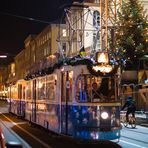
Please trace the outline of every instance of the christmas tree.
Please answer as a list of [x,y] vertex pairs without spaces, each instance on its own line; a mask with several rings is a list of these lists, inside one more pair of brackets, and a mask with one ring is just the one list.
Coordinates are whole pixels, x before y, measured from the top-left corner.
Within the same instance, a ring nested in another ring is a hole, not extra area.
[[118,26],[115,33],[116,45],[116,59],[122,61],[126,60],[126,64],[125,69],[128,70],[136,70],[138,66],[139,57],[140,59],[144,54],[148,53],[148,25],[146,13],[141,3],[137,0],[124,0],[122,6],[119,13],[118,11],[118,19],[117,26]]

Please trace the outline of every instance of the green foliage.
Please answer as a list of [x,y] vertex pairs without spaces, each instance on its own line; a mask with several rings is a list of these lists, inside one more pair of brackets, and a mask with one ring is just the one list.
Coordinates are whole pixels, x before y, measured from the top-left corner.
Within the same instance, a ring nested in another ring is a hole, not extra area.
[[124,1],[120,12],[118,12],[119,19],[118,20],[118,26],[116,32],[116,47],[117,51],[115,52],[120,52],[117,50],[122,49],[122,53],[119,54],[121,55],[120,57],[127,59],[127,69],[134,68],[136,68],[138,63],[138,59],[148,52],[148,42],[145,40],[148,39],[148,28],[147,17],[145,14],[145,12],[141,3],[137,0],[126,0]]

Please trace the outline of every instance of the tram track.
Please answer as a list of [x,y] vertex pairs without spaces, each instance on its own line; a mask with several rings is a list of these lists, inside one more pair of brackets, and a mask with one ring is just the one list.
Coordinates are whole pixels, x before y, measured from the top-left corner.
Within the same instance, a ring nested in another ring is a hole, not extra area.
[[148,138],[146,138],[148,134],[146,129],[147,128],[143,127],[137,125],[137,127],[133,129],[131,128],[123,128],[122,130],[120,142],[125,144],[128,145],[129,148],[132,146],[132,148],[138,148],[136,147],[141,148],[147,148],[148,144],[147,140],[146,139]]
[[[33,148],[33,147],[42,148],[57,148],[62,147],[79,148],[79,144],[77,142],[70,138],[68,138],[64,136],[59,136],[55,134],[51,133],[53,132],[48,131],[43,128],[39,126],[37,126],[33,124],[29,124],[24,120],[17,118],[15,117],[17,116],[13,116],[10,114],[3,114],[5,115],[0,115],[0,118],[3,120],[7,121],[12,122],[8,120],[8,117],[11,121],[12,118],[13,124],[15,126],[11,127],[14,132],[15,132],[27,142]],[[34,136],[32,138],[30,135],[30,134]],[[30,133],[28,136],[28,131]],[[25,129],[27,132],[24,132]],[[17,127],[19,126],[20,128]],[[42,144],[41,142],[42,140]],[[43,144],[44,142],[44,146]],[[80,146],[81,148],[81,145]]]
[[[138,133],[146,135],[148,135],[148,132],[146,132],[136,131],[132,129],[125,127],[127,128],[123,128],[126,129],[128,131]],[[136,127],[135,129],[137,129]]]
[[[42,128],[38,128],[35,126],[30,126],[27,122],[25,123],[29,125],[28,126],[24,128],[24,124],[21,124],[26,121],[24,121],[14,117],[9,115],[9,114],[7,115],[3,114],[5,115],[0,115],[0,118],[3,120],[12,122],[13,120],[13,125],[17,126],[17,128],[15,127],[12,128],[14,131],[20,135],[23,134],[24,130],[27,129],[30,133],[36,137],[40,138],[40,140],[44,140],[45,143],[49,145],[43,146],[45,145],[39,146],[37,143],[36,146],[34,146],[26,139],[26,135],[28,134],[24,134],[25,137],[22,138],[29,143],[32,147],[42,148],[46,148],[46,147],[50,148],[50,145],[53,148],[67,147],[74,148],[89,147],[93,147],[95,148],[104,145],[110,145],[110,147],[119,147],[117,148],[121,147],[115,143],[108,141],[104,142],[104,141],[97,142],[96,140],[95,142],[87,141],[82,142],[82,140],[79,141],[77,138],[77,140],[73,140],[75,139],[62,135],[64,136],[60,136],[54,135],[49,132],[44,132]],[[42,132],[39,136],[38,131],[40,131]],[[33,140],[37,142],[39,141],[35,140]],[[23,131],[22,129],[23,127]],[[12,121],[11,119],[12,118]],[[13,119],[14,118],[14,121]],[[20,130],[22,131],[19,131]]]
[[143,143],[148,144],[148,142],[143,141],[133,138],[127,136],[123,136],[122,134],[122,138],[124,138],[136,141]]
[[[136,147],[141,148],[148,148],[144,146],[143,146],[133,143],[123,140],[120,140],[120,142],[127,144],[129,148],[129,145],[133,147],[131,148],[138,148]],[[123,148],[124,148],[124,147],[123,146]]]
[[[8,117],[2,113],[0,113],[7,121],[11,122],[11,124],[12,124],[18,128],[23,132],[32,138],[39,143],[45,148],[53,148],[51,147],[47,144],[32,134],[28,132],[28,131],[24,129],[20,126],[19,127],[19,123],[17,123],[12,120]],[[24,143],[23,139],[22,141],[21,138],[18,137],[20,136],[16,136],[18,135],[14,132],[12,131],[14,130],[12,130],[4,124],[4,122],[0,119],[1,122],[5,127],[6,128],[14,135],[15,135],[17,139],[20,139],[18,140],[22,142],[20,143]],[[30,148],[28,145],[27,148]],[[26,146],[23,147],[26,148]]]
[[[1,128],[6,130],[16,138],[14,139],[16,139],[20,142],[23,147],[24,148],[32,148],[21,138],[12,130],[7,126],[6,126],[5,122],[3,122],[0,118],[0,124],[1,122],[0,126],[1,124]],[[6,138],[6,142],[9,142],[7,140]],[[3,114],[1,113],[0,113],[1,115]]]

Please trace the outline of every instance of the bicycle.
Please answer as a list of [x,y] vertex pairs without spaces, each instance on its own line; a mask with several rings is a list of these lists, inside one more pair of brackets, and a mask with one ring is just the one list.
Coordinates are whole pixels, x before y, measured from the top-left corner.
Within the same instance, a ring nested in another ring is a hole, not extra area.
[[136,128],[136,118],[134,118],[130,113],[128,117],[129,118],[129,122],[126,121],[126,116],[124,116],[123,123],[124,126],[127,127],[128,127],[129,124],[132,128]]

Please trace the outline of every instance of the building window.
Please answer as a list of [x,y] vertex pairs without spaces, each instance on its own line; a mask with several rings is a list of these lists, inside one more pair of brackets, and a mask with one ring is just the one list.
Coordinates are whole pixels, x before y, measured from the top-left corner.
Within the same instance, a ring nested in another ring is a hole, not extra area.
[[42,49],[44,50],[44,56],[46,56],[46,48]]
[[63,36],[64,37],[66,37],[66,29],[64,29],[62,30]]
[[99,11],[94,11],[93,14],[93,26],[96,27],[100,26],[100,15]]
[[62,48],[64,53],[66,53],[66,43],[62,43]]
[[33,57],[33,62],[35,63],[36,58],[34,54]]

